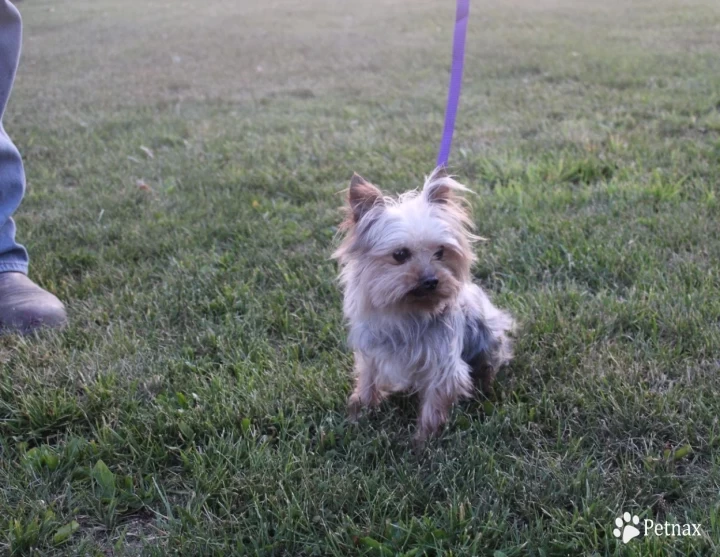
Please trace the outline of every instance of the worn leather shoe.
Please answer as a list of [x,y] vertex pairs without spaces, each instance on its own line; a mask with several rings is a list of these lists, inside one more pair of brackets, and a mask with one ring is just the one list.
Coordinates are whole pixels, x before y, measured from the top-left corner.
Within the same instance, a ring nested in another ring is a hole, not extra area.
[[0,274],[0,334],[4,334],[14,332],[26,334],[40,328],[61,328],[67,324],[67,318],[65,308],[58,298],[38,286],[25,275],[18,272],[5,272]]

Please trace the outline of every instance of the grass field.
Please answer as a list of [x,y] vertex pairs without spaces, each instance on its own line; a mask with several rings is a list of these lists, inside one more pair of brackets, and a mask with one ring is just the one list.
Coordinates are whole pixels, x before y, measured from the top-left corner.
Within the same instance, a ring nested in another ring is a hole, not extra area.
[[[417,187],[432,168],[443,117],[455,6],[444,0],[291,1],[27,0],[19,4],[25,20],[24,58],[4,125],[24,154],[29,190],[17,216],[20,240],[31,250],[31,277],[66,301],[73,324],[64,332],[0,340],[0,553],[50,555],[453,555],[457,556],[708,555],[720,553],[720,199],[720,5],[711,0],[525,0],[472,2],[466,75],[451,165],[455,174],[477,193],[471,201],[481,236],[475,278],[522,322],[515,363],[498,381],[493,400],[468,401],[455,409],[446,430],[419,454],[412,450],[414,400],[397,398],[353,426],[345,418],[351,363],[345,341],[332,253],[343,190],[354,170],[392,192]],[[622,510],[661,522],[701,523],[703,537],[643,537],[623,546],[611,533]]]

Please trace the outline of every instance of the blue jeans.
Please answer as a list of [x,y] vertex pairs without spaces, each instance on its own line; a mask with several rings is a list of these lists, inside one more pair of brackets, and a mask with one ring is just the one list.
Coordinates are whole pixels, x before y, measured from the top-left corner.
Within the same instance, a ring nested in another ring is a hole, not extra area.
[[15,241],[15,223],[11,217],[21,202],[25,191],[25,176],[21,157],[18,151],[6,133],[2,124],[2,120],[14,79],[19,59],[21,40],[21,20],[17,9],[7,0],[0,0],[0,272],[17,271],[27,274],[28,265],[28,254],[24,247]]

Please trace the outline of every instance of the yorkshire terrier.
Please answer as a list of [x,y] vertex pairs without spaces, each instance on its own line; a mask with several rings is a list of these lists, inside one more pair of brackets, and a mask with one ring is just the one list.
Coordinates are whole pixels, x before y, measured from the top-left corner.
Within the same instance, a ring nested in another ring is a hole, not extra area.
[[469,190],[446,174],[443,168],[437,168],[426,180],[422,190],[403,193],[397,199],[385,196],[378,188],[356,174],[351,179],[345,220],[341,228],[345,237],[333,255],[340,263],[340,282],[344,291],[344,314],[349,326],[348,342],[355,356],[355,388],[348,401],[350,417],[355,420],[363,406],[377,406],[390,392],[418,392],[421,403],[416,439],[420,444],[444,424],[453,403],[472,394],[476,380],[484,391],[488,392],[498,370],[510,361],[512,354],[511,336],[515,323],[510,314],[494,306],[484,291],[471,281],[471,266],[475,259],[471,244],[480,238],[472,233],[473,225],[462,194]]

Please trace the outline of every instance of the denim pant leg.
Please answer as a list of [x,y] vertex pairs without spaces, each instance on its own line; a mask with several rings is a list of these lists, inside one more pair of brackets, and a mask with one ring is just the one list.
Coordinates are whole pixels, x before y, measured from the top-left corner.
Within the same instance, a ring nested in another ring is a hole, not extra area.
[[25,189],[25,175],[20,154],[4,130],[2,123],[2,117],[9,97],[18,63],[21,41],[21,20],[17,9],[7,0],[0,0],[0,272],[15,271],[27,273],[28,257],[26,249],[15,241],[15,223],[11,217],[21,202]]

